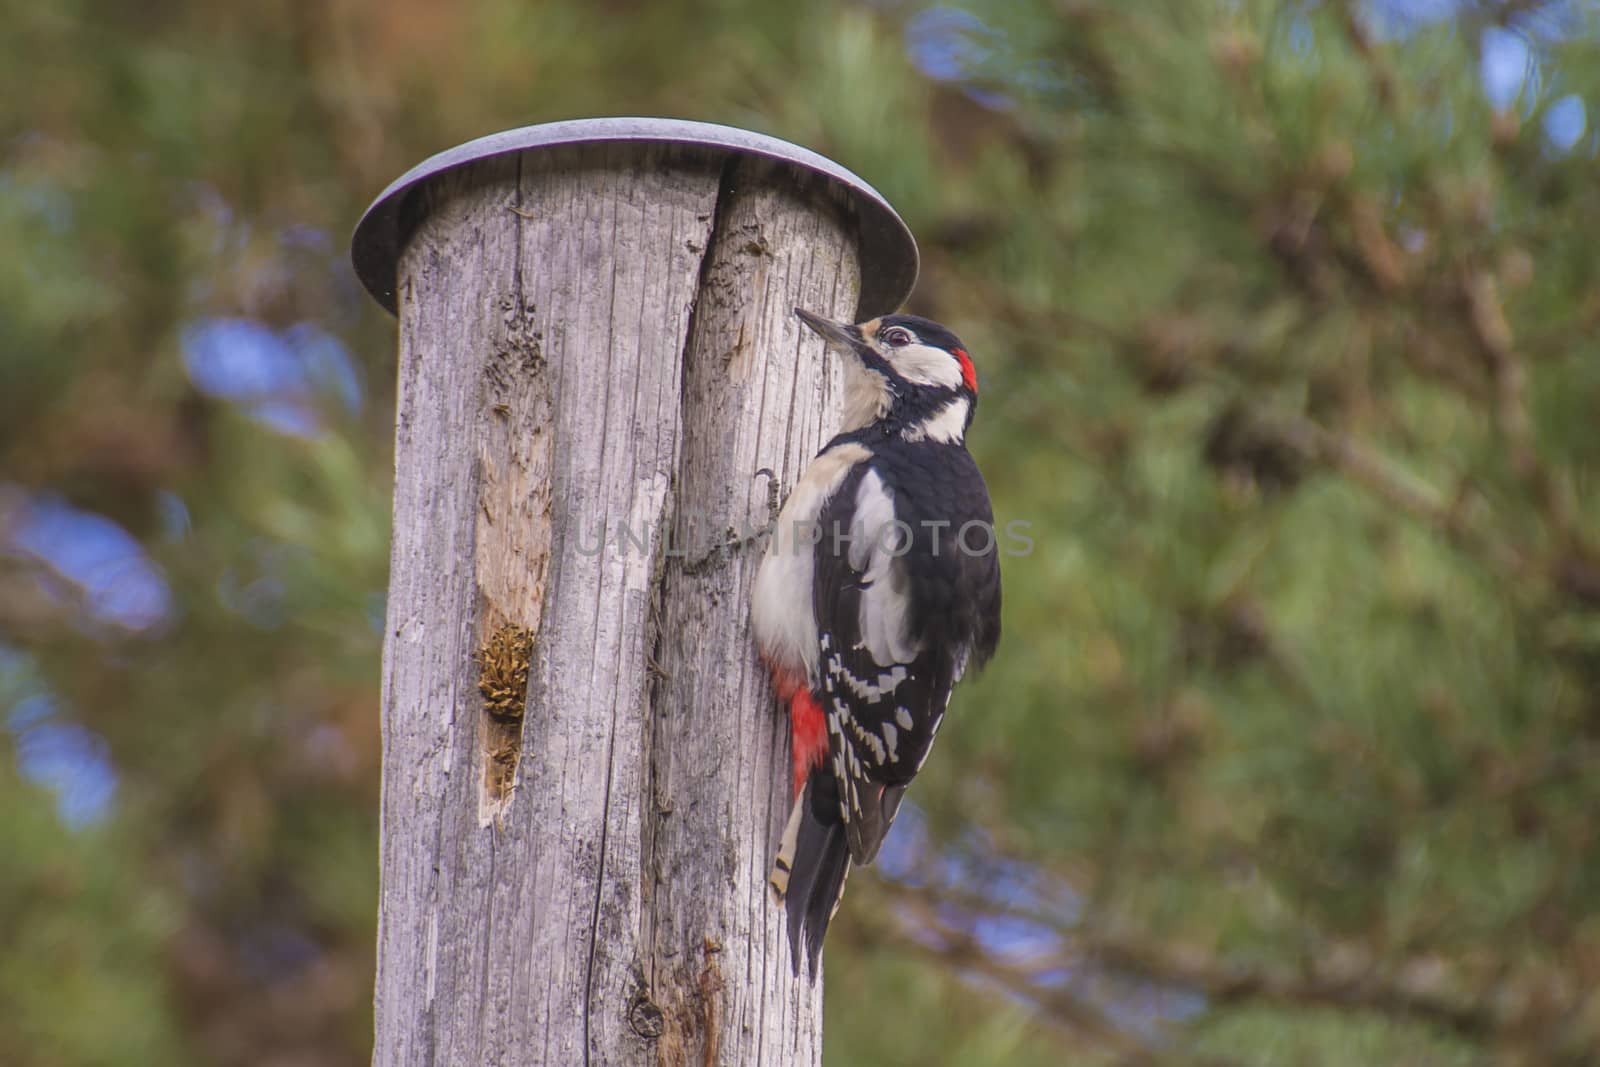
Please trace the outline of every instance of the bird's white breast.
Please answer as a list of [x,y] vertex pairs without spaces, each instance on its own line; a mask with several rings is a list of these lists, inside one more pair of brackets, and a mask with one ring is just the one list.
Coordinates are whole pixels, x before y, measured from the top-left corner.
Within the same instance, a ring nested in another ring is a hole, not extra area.
[[815,679],[818,659],[818,637],[813,605],[814,550],[820,513],[854,466],[870,458],[871,452],[861,445],[849,442],[831,448],[815,459],[792,490],[781,511],[753,586],[751,619],[756,641],[767,659],[776,665],[803,672],[808,679]]

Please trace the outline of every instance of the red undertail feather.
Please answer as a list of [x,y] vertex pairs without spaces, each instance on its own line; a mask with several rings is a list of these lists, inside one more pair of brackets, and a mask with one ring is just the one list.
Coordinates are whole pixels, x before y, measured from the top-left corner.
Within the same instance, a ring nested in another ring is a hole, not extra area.
[[802,675],[775,668],[773,672],[774,687],[780,699],[789,700],[790,706],[794,795],[798,797],[811,770],[822,765],[828,752],[828,743],[824,713]]
[[829,750],[824,713],[808,687],[796,689],[791,701],[791,723],[794,793],[798,797],[811,770],[822,765]]

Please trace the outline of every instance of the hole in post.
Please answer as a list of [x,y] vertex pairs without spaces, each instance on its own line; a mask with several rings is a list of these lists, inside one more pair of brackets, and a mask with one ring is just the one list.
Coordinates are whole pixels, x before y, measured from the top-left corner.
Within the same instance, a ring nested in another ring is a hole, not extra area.
[[479,669],[478,688],[483,702],[485,750],[485,793],[490,805],[499,809],[508,800],[514,788],[521,749],[529,669],[534,643],[534,631],[513,623],[506,623],[498,628],[472,656]]

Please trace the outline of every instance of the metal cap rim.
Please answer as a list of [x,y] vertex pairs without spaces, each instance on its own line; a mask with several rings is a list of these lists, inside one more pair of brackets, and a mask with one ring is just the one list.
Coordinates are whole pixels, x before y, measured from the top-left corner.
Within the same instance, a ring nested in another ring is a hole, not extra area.
[[685,144],[768,158],[819,174],[841,186],[855,204],[860,220],[861,318],[870,318],[897,310],[914,287],[919,269],[919,254],[913,234],[883,196],[860,177],[826,157],[783,140],[739,128],[686,120],[634,117],[569,120],[524,127],[485,136],[436,154],[398,177],[368,206],[351,237],[351,258],[355,273],[369,293],[390,313],[396,313],[396,276],[401,249],[400,208],[408,193],[426,181],[448,171],[489,158],[519,152],[572,145],[617,142]]

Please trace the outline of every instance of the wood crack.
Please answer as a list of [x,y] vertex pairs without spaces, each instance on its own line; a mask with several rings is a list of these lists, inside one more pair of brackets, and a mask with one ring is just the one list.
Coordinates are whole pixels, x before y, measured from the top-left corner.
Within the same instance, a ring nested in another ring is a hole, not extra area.
[[[642,947],[645,952],[642,1001],[654,1011],[655,1026],[649,1039],[656,1043],[657,1062],[664,1067],[676,1067],[686,1056],[685,1040],[696,1030],[709,1036],[720,1023],[720,1007],[712,1006],[715,1021],[707,1020],[705,1004],[688,1004],[682,990],[688,976],[658,974],[658,961],[674,950],[660,940],[658,887],[666,881],[660,865],[660,843],[673,809],[668,798],[672,730],[668,728],[670,675],[660,666],[668,654],[663,616],[675,580],[690,572],[690,566],[671,548],[686,518],[678,506],[686,456],[683,437],[696,413],[691,382],[698,317],[707,303],[713,260],[722,239],[735,193],[739,159],[730,155],[721,168],[717,195],[700,251],[697,281],[680,348],[680,378],[678,385],[680,435],[676,469],[663,519],[670,517],[669,533],[659,539],[652,576],[646,666],[650,679],[647,699],[645,809],[642,855],[642,912],[645,928]],[[716,1042],[708,1037],[705,1049],[714,1064]]]

